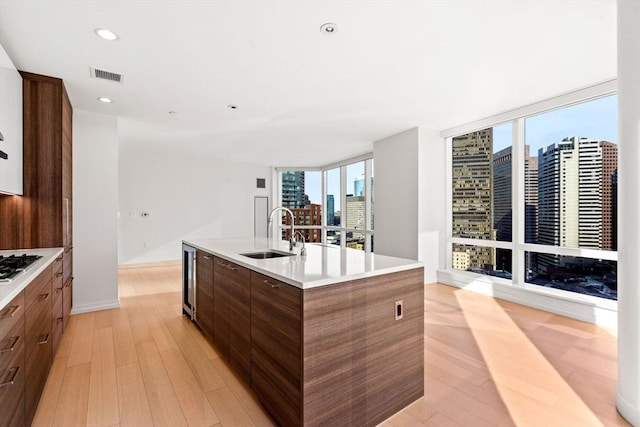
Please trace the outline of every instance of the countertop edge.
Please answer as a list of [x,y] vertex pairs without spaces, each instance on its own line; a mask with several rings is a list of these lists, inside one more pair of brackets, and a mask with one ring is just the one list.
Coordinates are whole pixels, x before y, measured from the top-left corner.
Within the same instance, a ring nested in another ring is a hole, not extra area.
[[[280,274],[245,260],[239,255],[232,255],[207,247],[197,244],[197,240],[182,240],[182,244],[207,252],[218,257],[234,263],[251,270],[301,289],[308,289],[362,279],[421,268],[424,268],[424,264],[420,261],[408,260],[407,264],[389,267],[383,269],[344,275],[344,276],[321,279],[302,282]],[[278,246],[271,249],[282,250]],[[297,253],[294,257],[301,257]],[[336,247],[335,250],[341,249]]]
[[[63,253],[64,248],[49,248],[27,249],[4,251],[1,252],[21,253],[25,253],[42,255],[43,258],[39,259],[32,267],[27,269],[17,280],[8,283],[0,284],[0,290],[9,291],[0,298],[0,310],[2,310],[40,274],[53,263],[56,258]],[[47,251],[46,255],[42,253]]]

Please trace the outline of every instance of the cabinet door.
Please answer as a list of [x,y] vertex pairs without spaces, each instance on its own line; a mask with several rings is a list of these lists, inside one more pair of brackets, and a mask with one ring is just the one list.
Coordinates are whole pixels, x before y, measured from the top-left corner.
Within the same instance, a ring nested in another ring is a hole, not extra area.
[[24,393],[25,385],[25,369],[24,350],[25,346],[24,327],[24,317],[20,315],[13,327],[4,337],[0,336],[0,419],[0,423],[4,426],[6,422],[10,426],[25,426],[25,421]]
[[63,296],[63,331],[66,330],[68,321],[69,321],[70,313],[72,308],[73,294],[73,277],[71,277],[64,283]]
[[251,280],[251,387],[280,424],[290,426],[301,425],[301,290],[297,288],[252,271]]
[[251,339],[250,306],[251,302],[250,295],[250,270],[233,263],[227,262],[223,270],[222,276],[227,277],[228,303],[229,345],[229,360],[230,364],[243,379],[250,384],[251,356]]
[[209,340],[213,339],[214,324],[213,311],[214,298],[213,289],[213,256],[197,249],[196,254],[196,295],[195,299],[196,311],[195,321]]
[[227,268],[225,267],[228,263],[227,261],[215,256],[214,273],[214,334],[213,341],[217,348],[225,359],[229,360],[229,279],[226,273]]

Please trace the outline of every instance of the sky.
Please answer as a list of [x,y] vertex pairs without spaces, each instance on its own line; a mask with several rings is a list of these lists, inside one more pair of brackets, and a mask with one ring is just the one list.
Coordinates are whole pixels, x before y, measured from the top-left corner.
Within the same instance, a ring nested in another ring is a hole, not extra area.
[[[311,203],[321,204],[321,195],[322,189],[321,182],[322,172],[314,172],[305,171],[305,193],[309,196]],[[340,167],[327,171],[327,183],[328,189],[327,194],[334,194],[334,211],[340,211]],[[354,194],[354,180],[364,175],[364,160],[347,166],[347,194]]]
[[[539,148],[549,145],[571,136],[585,137],[617,143],[617,95],[611,95],[606,97],[529,117],[525,121],[525,144],[530,145],[530,155],[536,155]],[[321,204],[321,184],[322,172],[315,172],[306,171],[305,176],[305,193],[308,194],[312,203]],[[512,145],[512,123],[493,126],[493,135],[494,153],[502,149]],[[334,211],[340,211],[340,172],[339,167],[328,171],[328,194],[334,194]],[[358,162],[347,166],[347,194],[352,194],[354,190],[354,180],[364,174],[364,162]]]
[[[525,143],[530,146],[530,155],[536,155],[538,149],[560,141],[564,138],[574,136],[585,137],[617,143],[617,95],[613,95],[530,117],[525,120]],[[510,122],[493,128],[494,153],[512,144],[512,126]]]

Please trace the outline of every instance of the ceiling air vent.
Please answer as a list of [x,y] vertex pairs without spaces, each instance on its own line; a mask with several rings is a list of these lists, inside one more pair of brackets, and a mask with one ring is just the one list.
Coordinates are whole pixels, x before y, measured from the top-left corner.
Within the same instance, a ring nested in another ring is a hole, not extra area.
[[117,73],[90,67],[91,77],[94,78],[111,81],[119,83],[123,83],[124,75]]

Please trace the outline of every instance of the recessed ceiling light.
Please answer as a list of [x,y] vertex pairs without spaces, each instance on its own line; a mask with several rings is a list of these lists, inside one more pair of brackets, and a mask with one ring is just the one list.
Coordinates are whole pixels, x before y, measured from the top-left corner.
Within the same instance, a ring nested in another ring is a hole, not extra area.
[[337,25],[333,23],[325,23],[320,27],[320,31],[325,34],[329,35],[334,34],[338,31]]
[[172,115],[176,115],[177,113],[178,112],[171,110],[173,111],[169,111],[168,114]]
[[112,103],[113,101],[113,100],[107,97],[99,97],[98,100],[99,101],[103,103]]
[[115,33],[107,29],[99,28],[95,28],[97,29],[94,29],[95,34],[102,38],[106,40],[113,41],[118,39],[118,35]]
[[231,109],[235,110],[239,108],[238,106],[233,104],[230,104],[226,106],[230,109]]

